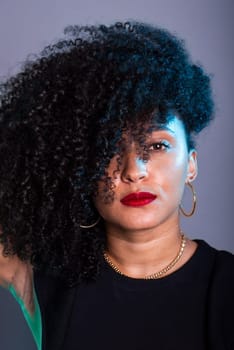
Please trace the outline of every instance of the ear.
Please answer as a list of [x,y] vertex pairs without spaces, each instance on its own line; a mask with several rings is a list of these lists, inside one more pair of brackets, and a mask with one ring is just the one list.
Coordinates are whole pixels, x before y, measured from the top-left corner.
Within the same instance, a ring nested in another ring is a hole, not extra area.
[[197,153],[195,149],[192,149],[189,153],[188,160],[188,164],[187,173],[186,182],[190,182],[194,181],[197,176],[198,172],[197,157]]

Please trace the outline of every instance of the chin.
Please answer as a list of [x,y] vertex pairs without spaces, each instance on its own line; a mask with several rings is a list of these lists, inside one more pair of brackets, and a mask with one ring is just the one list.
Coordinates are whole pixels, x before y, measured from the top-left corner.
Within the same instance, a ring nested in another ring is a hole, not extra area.
[[139,216],[137,222],[135,219],[134,221],[130,220],[123,220],[118,222],[118,226],[122,228],[124,230],[130,230],[128,231],[137,230],[135,231],[141,230],[145,230],[154,228],[157,224],[154,220],[154,223],[152,220],[146,221],[139,220]]

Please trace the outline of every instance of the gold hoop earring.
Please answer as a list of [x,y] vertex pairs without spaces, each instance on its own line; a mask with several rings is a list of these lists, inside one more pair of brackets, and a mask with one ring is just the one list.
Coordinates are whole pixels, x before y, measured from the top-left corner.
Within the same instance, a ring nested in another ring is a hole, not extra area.
[[192,192],[193,200],[192,208],[190,212],[185,212],[181,204],[180,204],[179,208],[182,214],[187,217],[191,217],[194,213],[196,209],[197,201],[196,193],[194,189],[194,187],[191,182],[186,182],[186,185],[188,185]]
[[94,227],[99,223],[100,219],[100,216],[97,221],[94,223],[90,225],[80,225],[80,228],[82,228],[86,229]]

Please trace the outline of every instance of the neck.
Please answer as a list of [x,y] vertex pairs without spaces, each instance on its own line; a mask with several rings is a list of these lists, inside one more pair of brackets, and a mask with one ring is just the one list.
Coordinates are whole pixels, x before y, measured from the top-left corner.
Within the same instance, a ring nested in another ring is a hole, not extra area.
[[122,273],[135,278],[141,278],[144,276],[150,275],[165,268],[177,255],[181,246],[181,233],[179,228],[179,224],[158,229],[151,229],[135,231],[125,230],[114,227],[107,227],[107,252],[112,261],[119,269]]

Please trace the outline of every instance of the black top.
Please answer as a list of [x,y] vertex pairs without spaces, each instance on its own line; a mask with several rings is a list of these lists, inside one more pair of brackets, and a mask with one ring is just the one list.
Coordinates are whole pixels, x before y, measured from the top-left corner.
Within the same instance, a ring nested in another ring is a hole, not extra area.
[[208,350],[234,350],[234,256],[229,253],[216,250],[203,241],[198,241],[198,248],[190,260],[178,270],[162,279],[150,280],[135,279],[122,276],[117,273],[104,261],[101,275],[97,281],[72,288],[66,288],[51,279],[46,280],[43,276],[36,275],[35,280],[39,301],[41,307],[44,331],[43,344],[43,350],[91,350],[95,349],[106,350],[146,350],[150,349],[169,350]]

